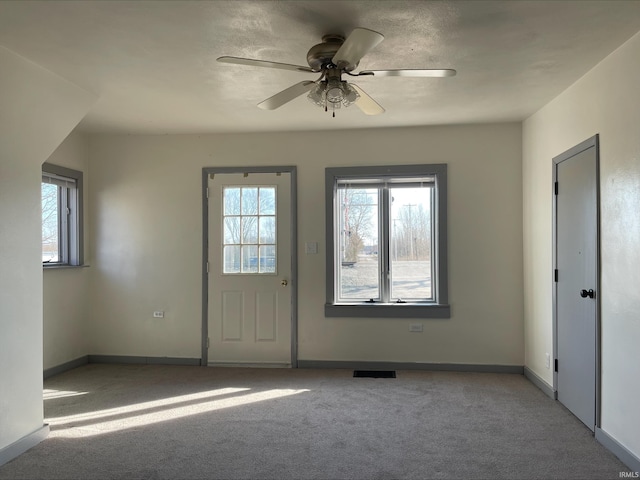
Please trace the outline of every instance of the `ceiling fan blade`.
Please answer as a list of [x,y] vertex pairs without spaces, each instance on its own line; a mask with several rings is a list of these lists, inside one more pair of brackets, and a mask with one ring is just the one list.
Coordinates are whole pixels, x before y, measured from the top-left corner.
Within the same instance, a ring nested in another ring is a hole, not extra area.
[[448,77],[456,75],[456,70],[450,69],[396,69],[392,70],[370,70],[362,71],[357,75],[370,75],[382,77],[388,76],[411,77]]
[[384,39],[383,35],[375,31],[363,28],[356,28],[346,39],[342,45],[335,54],[332,59],[332,63],[339,67],[349,71],[353,70],[357,65],[364,55],[376,46]]
[[317,73],[309,67],[295,65],[275,62],[236,57],[228,56],[224,56],[217,58],[218,62],[253,66],[298,71],[308,73]]
[[259,108],[267,110],[273,110],[280,107],[286,103],[311,90],[316,84],[314,81],[303,81],[292,86],[280,92],[258,104]]
[[361,111],[367,115],[377,115],[385,112],[385,109],[381,106],[371,97],[358,86],[356,84],[350,83],[349,85],[353,87],[357,91],[360,96],[356,101],[355,104],[359,107]]

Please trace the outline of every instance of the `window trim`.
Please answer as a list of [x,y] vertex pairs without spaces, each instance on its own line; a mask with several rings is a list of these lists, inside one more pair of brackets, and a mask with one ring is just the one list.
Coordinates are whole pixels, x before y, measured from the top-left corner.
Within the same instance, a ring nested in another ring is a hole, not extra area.
[[[345,167],[325,168],[326,287],[325,317],[361,317],[384,318],[450,318],[450,306],[448,302],[447,209],[447,164],[418,164],[414,165]],[[379,179],[383,177],[426,177],[435,175],[435,192],[436,204],[434,209],[436,233],[435,277],[432,281],[435,289],[435,301],[425,302],[391,303],[335,303],[335,204],[338,180],[353,179]]]
[[84,267],[84,240],[83,217],[83,172],[69,168],[56,165],[44,162],[42,166],[42,175],[51,174],[56,176],[69,178],[75,180],[75,187],[69,190],[68,206],[70,210],[66,228],[67,232],[63,242],[65,251],[63,255],[63,261],[52,263],[42,263],[44,269]]

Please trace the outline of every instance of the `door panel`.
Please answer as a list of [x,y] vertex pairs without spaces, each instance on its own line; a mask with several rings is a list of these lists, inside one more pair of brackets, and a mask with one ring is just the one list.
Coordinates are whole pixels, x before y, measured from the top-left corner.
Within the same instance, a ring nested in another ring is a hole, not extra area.
[[278,292],[256,292],[256,341],[277,341],[277,324],[278,312],[277,308],[278,302]]
[[292,323],[291,262],[291,210],[290,173],[264,173],[234,174],[223,173],[209,179],[209,244],[208,333],[209,339],[208,364],[215,365],[233,364],[242,365],[273,365],[290,366],[292,357],[291,327]]
[[[556,177],[558,184],[556,203],[556,267],[558,271],[556,290],[557,389],[558,399],[593,431],[596,423],[597,339],[597,284],[598,244],[597,149],[595,145],[562,160],[556,164]],[[588,295],[589,290],[593,291],[593,299]]]
[[244,316],[244,295],[242,291],[221,291],[222,309],[221,315],[222,327],[222,333],[221,337],[223,341],[242,341],[242,327]]

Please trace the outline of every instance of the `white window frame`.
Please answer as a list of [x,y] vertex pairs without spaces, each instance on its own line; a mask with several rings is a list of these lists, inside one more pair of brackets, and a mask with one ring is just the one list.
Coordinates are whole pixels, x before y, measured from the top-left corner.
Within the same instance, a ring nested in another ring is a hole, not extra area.
[[42,183],[50,183],[58,186],[58,262],[43,262],[43,268],[53,268],[83,266],[84,262],[83,233],[83,172],[47,163],[42,165]]
[[[326,168],[325,173],[326,238],[326,294],[325,317],[378,317],[401,318],[450,318],[450,308],[448,301],[447,226],[447,164],[442,164]],[[432,239],[432,300],[411,300],[401,303],[392,302],[388,293],[388,280],[390,268],[389,219],[390,204],[386,182],[420,183],[426,180],[433,183],[432,210]],[[338,295],[337,264],[337,251],[339,226],[336,221],[338,186],[351,180],[378,185],[381,200],[379,217],[382,236],[379,247],[381,258],[381,298],[374,302],[341,300]]]

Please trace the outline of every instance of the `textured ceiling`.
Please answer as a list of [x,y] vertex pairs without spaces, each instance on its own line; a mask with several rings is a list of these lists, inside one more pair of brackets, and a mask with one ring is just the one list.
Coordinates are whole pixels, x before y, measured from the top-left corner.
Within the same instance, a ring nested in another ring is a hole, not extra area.
[[[523,120],[568,87],[640,29],[640,1],[402,1],[398,0],[334,1],[8,1],[0,0],[0,44],[99,96],[98,101],[80,125],[84,131],[131,133],[196,133],[242,131],[308,130],[513,121]],[[459,75],[449,78],[360,78],[357,83],[387,110],[382,116],[366,116],[355,107],[341,110],[334,119],[303,96],[272,112],[256,108],[256,104],[292,84],[318,76],[296,72],[218,63],[214,60],[222,54],[306,65],[306,51],[328,33],[349,34],[354,27],[364,27],[384,33],[386,39],[363,58],[359,69],[434,68],[455,68]]]

